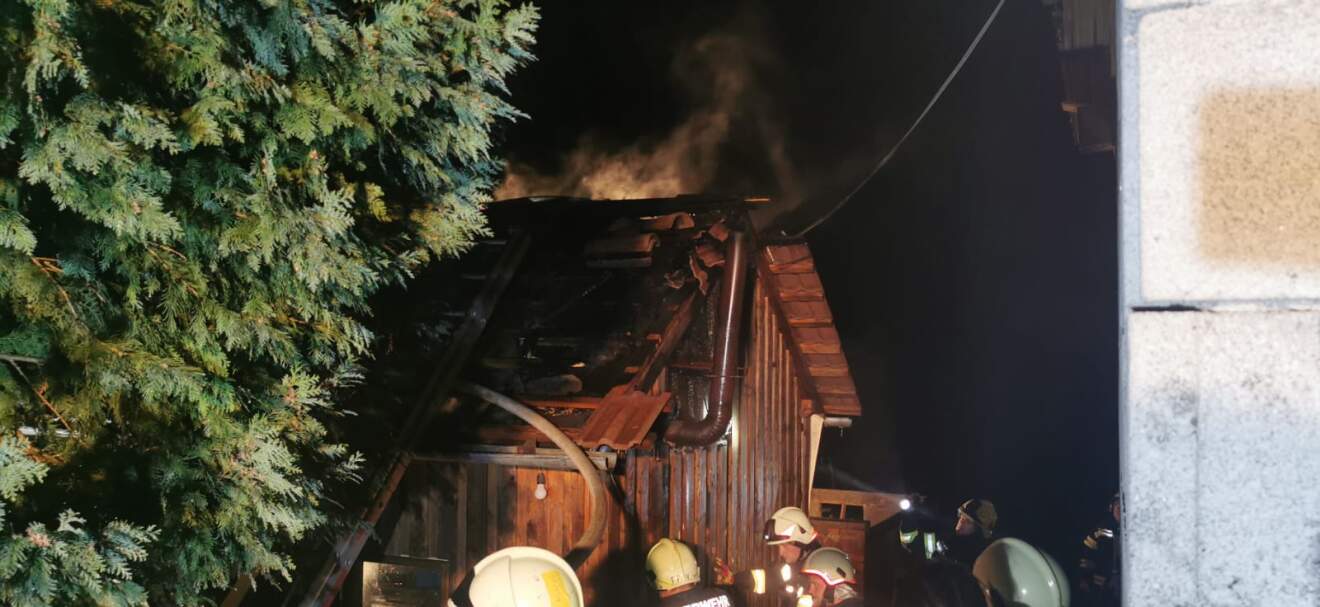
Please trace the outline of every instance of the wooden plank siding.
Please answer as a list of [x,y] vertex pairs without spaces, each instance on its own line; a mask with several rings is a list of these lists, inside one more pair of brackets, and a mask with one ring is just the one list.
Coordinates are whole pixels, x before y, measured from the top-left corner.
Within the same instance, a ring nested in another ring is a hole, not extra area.
[[820,539],[823,545],[837,548],[846,552],[855,568],[859,587],[865,587],[865,567],[867,523],[863,521],[849,521],[813,518],[813,524],[820,535]]
[[[802,392],[789,346],[768,294],[756,280],[745,316],[742,365],[744,376],[735,399],[735,412],[728,439],[711,446],[679,449],[660,444],[651,450],[635,448],[624,453],[610,483],[619,495],[610,500],[606,538],[578,570],[592,605],[631,605],[639,592],[647,592],[643,563],[646,549],[662,536],[675,537],[697,547],[707,579],[711,579],[711,563],[716,557],[736,571],[769,566],[775,557],[759,538],[763,523],[773,511],[784,505],[807,506],[809,470],[809,425],[801,410]],[[576,472],[525,469],[484,464],[415,462],[403,486],[404,511],[388,538],[386,554],[453,560],[451,587],[482,556],[498,548],[527,544],[566,554],[582,532],[590,515],[585,483]],[[537,475],[544,475],[548,493],[545,500],[534,499]],[[751,607],[770,606],[767,596],[746,602]]]

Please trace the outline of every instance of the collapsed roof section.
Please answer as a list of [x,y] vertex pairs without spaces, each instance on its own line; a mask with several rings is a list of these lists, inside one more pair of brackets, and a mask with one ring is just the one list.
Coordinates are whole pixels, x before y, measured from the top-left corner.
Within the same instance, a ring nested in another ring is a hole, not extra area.
[[[663,430],[672,419],[701,419],[710,407],[707,398],[717,328],[713,310],[733,230],[750,230],[745,211],[765,201],[727,197],[685,196],[665,199],[606,201],[575,199],[520,199],[489,204],[491,223],[499,236],[530,235],[529,249],[461,372],[463,378],[492,387],[539,409],[584,447],[624,449],[645,443],[653,430]],[[804,411],[849,416],[861,415],[860,403],[809,248],[802,242],[758,243],[751,233],[754,275],[772,295],[801,374],[811,379],[802,386]],[[538,441],[537,434],[489,409],[466,411],[480,422],[457,431],[459,444],[518,444]]]

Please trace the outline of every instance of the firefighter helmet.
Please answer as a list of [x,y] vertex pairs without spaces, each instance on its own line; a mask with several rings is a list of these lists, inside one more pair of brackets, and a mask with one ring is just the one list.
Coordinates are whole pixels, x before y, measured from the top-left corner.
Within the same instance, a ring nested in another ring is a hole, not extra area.
[[986,588],[1006,604],[1024,607],[1069,607],[1071,598],[1069,585],[1066,576],[1057,562],[1047,554],[1024,541],[1014,538],[1004,538],[990,544],[976,561],[973,568],[973,574]]
[[960,506],[958,510],[959,515],[967,517],[981,530],[982,535],[988,538],[993,534],[997,521],[997,513],[992,502],[982,499],[969,499]]
[[812,552],[803,563],[802,570],[803,574],[816,576],[825,582],[827,586],[834,587],[843,584],[856,584],[856,571],[847,554],[841,550],[834,548],[822,548]]
[[474,567],[473,576],[468,594],[473,607],[583,607],[583,592],[579,581],[569,564],[552,552],[536,547],[511,547],[495,552],[483,559]]
[[692,549],[684,543],[666,538],[661,538],[648,552],[646,560],[646,568],[657,590],[664,591],[699,582],[701,578],[700,569]]
[[787,507],[777,510],[765,524],[763,538],[768,545],[778,545],[792,542],[804,545],[809,544],[817,538],[817,534],[808,516],[799,507]]

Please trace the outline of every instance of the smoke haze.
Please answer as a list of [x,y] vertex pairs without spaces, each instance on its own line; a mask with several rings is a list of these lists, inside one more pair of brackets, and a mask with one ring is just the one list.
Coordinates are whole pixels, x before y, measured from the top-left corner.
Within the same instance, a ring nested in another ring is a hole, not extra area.
[[[757,73],[775,61],[759,42],[754,18],[742,18],[737,29],[709,33],[684,46],[671,64],[671,76],[694,107],[680,124],[661,137],[613,147],[591,134],[582,135],[573,149],[560,160],[558,171],[542,172],[525,163],[511,162],[505,180],[495,193],[497,199],[537,195],[563,195],[608,199],[663,197],[706,190],[716,181],[723,169],[735,131],[749,130],[757,140],[754,145],[739,144],[739,151],[753,150],[766,156],[760,162],[768,167],[782,193],[796,196],[796,182],[783,138],[758,80]],[[740,126],[745,119],[749,126]]]

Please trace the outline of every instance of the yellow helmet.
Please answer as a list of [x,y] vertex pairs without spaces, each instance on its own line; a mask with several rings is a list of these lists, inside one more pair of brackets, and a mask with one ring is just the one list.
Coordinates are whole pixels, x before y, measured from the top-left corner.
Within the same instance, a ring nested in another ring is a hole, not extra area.
[[1069,583],[1059,564],[1047,554],[1024,541],[1014,538],[1005,538],[990,544],[976,560],[973,569],[974,576],[986,587],[995,593],[1007,604],[1023,607],[1069,607],[1071,598]]
[[763,538],[768,545],[777,545],[792,542],[805,545],[809,544],[817,538],[817,533],[807,514],[798,507],[784,507],[775,512],[765,525]]
[[661,538],[648,552],[646,560],[646,568],[657,590],[669,590],[701,581],[700,569],[696,558],[691,548],[684,543],[666,538]]
[[474,568],[472,581],[468,594],[473,607],[584,607],[583,592],[579,581],[572,569],[563,559],[548,550],[532,547],[511,547],[493,553],[480,561]]

